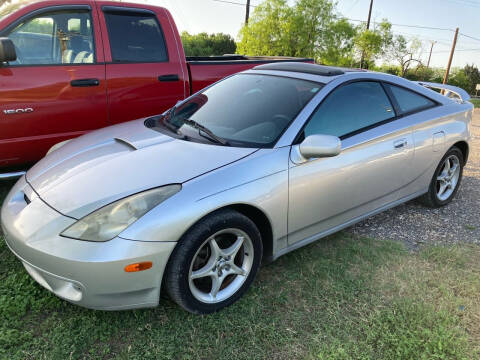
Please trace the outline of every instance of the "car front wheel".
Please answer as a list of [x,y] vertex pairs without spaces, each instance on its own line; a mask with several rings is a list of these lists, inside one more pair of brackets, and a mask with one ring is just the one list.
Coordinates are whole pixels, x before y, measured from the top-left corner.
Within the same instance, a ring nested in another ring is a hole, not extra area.
[[199,314],[205,314],[215,312],[233,303],[241,297],[249,287],[253,281],[259,268],[262,256],[262,244],[260,232],[254,223],[247,217],[236,211],[228,209],[215,212],[209,215],[197,223],[184,235],[175,248],[169,261],[165,274],[165,288],[170,298],[188,311]]

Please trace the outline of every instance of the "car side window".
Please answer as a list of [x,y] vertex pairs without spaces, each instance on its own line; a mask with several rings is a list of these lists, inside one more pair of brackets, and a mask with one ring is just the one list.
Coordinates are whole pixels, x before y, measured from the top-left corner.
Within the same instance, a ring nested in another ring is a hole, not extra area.
[[422,95],[416,93],[412,91],[390,84],[385,84],[391,91],[397,102],[400,109],[401,113],[409,113],[433,107],[436,104],[431,100]]
[[333,135],[342,138],[346,137],[362,129],[366,129],[395,117],[394,109],[382,86],[378,82],[366,81],[356,82],[345,85],[332,91],[316,110],[311,117],[304,130],[305,137],[316,134]]
[[19,24],[7,35],[14,43],[17,56],[17,60],[9,63],[11,65],[44,65],[75,64],[91,64],[95,62],[95,55],[92,22],[89,10],[69,10],[67,11],[61,11],[45,13],[29,19]]
[[111,52],[113,62],[163,62],[168,61],[167,51],[163,33],[155,15],[142,12],[126,11],[111,12],[107,11],[105,14],[106,22],[109,36]]

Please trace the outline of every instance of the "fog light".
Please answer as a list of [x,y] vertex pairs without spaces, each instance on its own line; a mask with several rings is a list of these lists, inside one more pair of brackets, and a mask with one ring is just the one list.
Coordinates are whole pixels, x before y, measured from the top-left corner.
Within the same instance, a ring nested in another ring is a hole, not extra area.
[[127,272],[134,272],[143,271],[151,268],[152,266],[152,262],[148,261],[147,262],[143,262],[131,264],[126,266],[124,269]]

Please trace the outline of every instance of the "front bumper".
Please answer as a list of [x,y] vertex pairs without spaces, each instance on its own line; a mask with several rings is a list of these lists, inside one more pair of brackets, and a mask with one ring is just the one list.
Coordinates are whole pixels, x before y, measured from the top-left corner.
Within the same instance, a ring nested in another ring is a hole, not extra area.
[[[17,183],[6,198],[1,211],[1,224],[8,247],[19,258],[30,275],[41,285],[63,299],[84,307],[105,310],[115,310],[158,306],[162,276],[169,257],[175,246],[176,242],[147,242],[127,240],[118,237],[106,242],[88,242],[58,236],[62,231],[76,221],[55,211],[39,198],[22,177]],[[125,265],[149,260],[154,264],[149,270],[128,273],[124,271]],[[31,201],[28,205],[24,195]]]

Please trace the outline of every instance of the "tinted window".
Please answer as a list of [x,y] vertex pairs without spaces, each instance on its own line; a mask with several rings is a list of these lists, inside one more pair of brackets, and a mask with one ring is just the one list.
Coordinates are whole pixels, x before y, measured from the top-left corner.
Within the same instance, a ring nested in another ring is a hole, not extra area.
[[226,79],[194,96],[187,101],[175,108],[158,122],[157,126],[176,130],[179,134],[205,141],[198,130],[183,122],[188,118],[206,127],[216,135],[226,140],[233,146],[251,146],[266,147],[274,144],[279,137],[306,104],[319,90],[323,85],[318,83],[296,79],[263,75],[241,74]]
[[402,113],[406,113],[423,109],[431,107],[435,105],[435,103],[427,98],[414,92],[393,85],[387,84],[387,85],[391,90],[399,106]]
[[332,135],[341,137],[356,131],[395,117],[393,108],[388,98],[381,85],[376,82],[356,82],[341,87],[333,91],[322,103],[312,116],[305,128],[305,137],[314,134],[319,134]]
[[167,61],[168,59],[164,38],[159,24],[154,15],[140,13],[121,12],[117,13],[105,13],[110,43],[112,58],[114,62],[160,62]]
[[71,64],[90,63],[94,63],[94,53],[93,30],[91,26],[90,12],[78,10],[76,11],[64,11],[49,13],[45,13],[30,19],[20,24],[11,31],[8,36],[15,44],[17,56],[17,60],[10,64],[19,65]]

